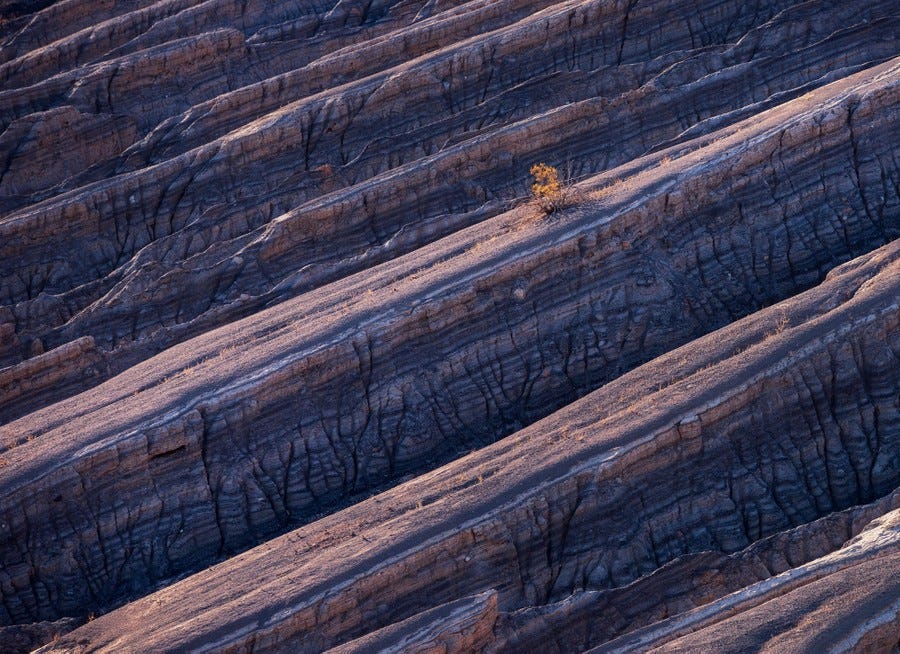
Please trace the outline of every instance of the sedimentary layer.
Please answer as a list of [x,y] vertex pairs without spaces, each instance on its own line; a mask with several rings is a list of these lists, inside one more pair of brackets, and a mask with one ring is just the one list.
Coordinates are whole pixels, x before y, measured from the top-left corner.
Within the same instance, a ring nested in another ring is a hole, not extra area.
[[[93,390],[0,428],[0,443],[10,464],[0,474],[7,537],[1,544],[11,591],[3,596],[9,620],[52,619],[86,606],[102,606],[334,509],[350,497],[511,433],[648,359],[818,281],[835,263],[873,247],[898,230],[896,187],[885,181],[896,174],[891,149],[879,135],[896,113],[884,110],[897,95],[898,66],[892,62],[856,75],[741,125],[707,143],[693,143],[674,160],[647,165],[610,189],[606,177],[592,182],[600,197],[552,220],[535,220],[529,208],[503,216],[360,275],[353,276],[168,350]],[[875,192],[883,201],[875,212],[852,210]],[[792,198],[790,204],[776,202],[779,187]]]
[[[241,0],[16,0],[0,9],[0,651],[273,651],[513,652],[726,651],[892,651],[900,646],[896,602],[900,412],[900,193],[896,137],[900,132],[900,11],[892,0]],[[558,167],[563,191],[548,203],[528,199],[532,163]]]
[[[872,581],[855,591],[861,603],[830,626],[851,625],[860,642],[885,642],[898,635],[890,616],[897,541],[896,510],[881,521],[876,517],[896,505],[896,497],[855,513],[858,522],[876,521],[867,531],[853,525],[853,510],[833,525],[811,523],[806,534],[827,534],[799,556],[790,534],[776,535],[850,506],[877,500],[897,487],[900,428],[898,362],[900,251],[896,243],[839,269],[821,286],[693,342],[643,366],[509,438],[211,568],[87,624],[54,646],[79,651],[127,651],[142,646],[165,652],[207,648],[219,651],[320,651],[408,619],[425,609],[495,590],[498,610],[507,612],[561,600],[575,592],[622,587],[684,556],[706,552],[729,554],[753,547],[743,559],[777,575],[717,601],[736,603],[751,621],[772,597],[798,615],[858,574]],[[735,628],[735,612],[699,609],[667,633],[683,638],[685,623],[698,626],[691,642],[703,643],[707,633],[731,632],[735,649],[763,643],[765,631]],[[857,535],[833,556],[829,553],[841,534]]]
[[766,651],[779,652],[815,651],[820,648],[835,651],[892,651],[900,638],[900,610],[898,572],[900,568],[900,510],[895,510],[870,524],[837,552],[731,595],[708,606],[690,612],[682,618],[671,619],[632,635],[590,650],[592,654],[639,651],[658,652],[694,651],[711,648],[724,652],[742,652],[764,646]]
[[[834,569],[806,565],[839,550],[882,516],[900,509],[900,491],[895,490],[889,495],[867,505],[855,506],[762,539],[734,554],[710,551],[681,556],[626,586],[608,590],[580,590],[557,602],[498,615],[489,649],[508,653],[540,651],[551,652],[587,651],[600,646],[613,650],[643,651],[675,634],[685,635],[749,608],[754,608],[783,593],[823,576],[816,571],[824,569],[829,575]],[[762,622],[776,622],[780,614],[763,608],[756,613]],[[877,556],[867,547],[862,550],[864,558],[881,558]],[[743,649],[758,649],[759,642],[752,644],[748,639]],[[794,629],[796,625],[789,623],[785,631]],[[884,553],[892,551],[890,542]]]
[[[891,1],[744,4],[736,1],[666,2],[647,10],[625,2],[526,3],[509,1],[468,3],[441,11],[432,3],[385,3],[378,11],[362,3],[342,20],[362,22],[352,34],[329,26],[348,10],[343,1],[324,17],[320,10],[279,24],[294,7],[269,12],[222,1],[204,10],[173,2],[134,6],[98,26],[66,33],[71,4],[55,5],[11,39],[10,53],[33,42],[34,29],[58,25],[61,38],[2,65],[9,89],[0,95],[8,154],[0,192],[9,210],[0,223],[0,317],[9,336],[0,343],[0,364],[10,366],[89,334],[106,360],[102,379],[176,343],[500,213],[525,188],[529,164],[546,158],[579,177],[603,171],[673,142],[706,133],[896,55],[897,13]],[[82,385],[45,391],[42,405],[96,384],[89,374]],[[875,189],[854,212],[878,213],[880,192]],[[24,412],[6,407],[0,421]],[[311,31],[301,39],[296,20]],[[283,26],[266,32],[264,22]]]

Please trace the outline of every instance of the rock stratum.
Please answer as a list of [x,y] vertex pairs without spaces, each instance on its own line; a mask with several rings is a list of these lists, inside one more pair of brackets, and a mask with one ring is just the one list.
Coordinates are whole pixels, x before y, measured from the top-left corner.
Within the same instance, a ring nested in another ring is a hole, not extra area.
[[[896,652],[900,644],[900,75],[900,9],[893,1],[582,0],[152,1],[41,0],[5,4],[0,22],[0,650],[56,652]],[[567,175],[575,202],[546,216],[527,196],[531,163],[550,162]]]

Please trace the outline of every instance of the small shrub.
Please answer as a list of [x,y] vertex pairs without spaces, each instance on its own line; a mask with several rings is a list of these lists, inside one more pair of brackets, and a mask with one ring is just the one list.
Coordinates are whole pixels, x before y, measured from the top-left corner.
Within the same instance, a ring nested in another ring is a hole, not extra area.
[[533,178],[531,189],[533,200],[542,211],[548,215],[554,212],[571,206],[577,203],[578,196],[574,189],[559,179],[559,174],[557,169],[544,163],[538,163],[531,166],[529,171]]

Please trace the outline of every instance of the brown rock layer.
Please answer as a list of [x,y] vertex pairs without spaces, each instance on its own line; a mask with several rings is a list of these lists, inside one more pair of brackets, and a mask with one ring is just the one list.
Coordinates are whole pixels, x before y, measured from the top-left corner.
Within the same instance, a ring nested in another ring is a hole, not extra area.
[[448,654],[460,654],[482,650],[493,641],[493,629],[497,616],[497,592],[486,592],[479,595],[449,603],[422,613],[341,646],[328,650],[328,654],[348,654],[375,651],[394,654],[419,652],[440,652]]
[[60,394],[74,394],[86,384],[99,383],[108,376],[107,362],[89,335],[66,343],[49,352],[34,356],[17,365],[0,369],[0,395],[4,398],[0,415],[11,414],[25,414],[48,404]]

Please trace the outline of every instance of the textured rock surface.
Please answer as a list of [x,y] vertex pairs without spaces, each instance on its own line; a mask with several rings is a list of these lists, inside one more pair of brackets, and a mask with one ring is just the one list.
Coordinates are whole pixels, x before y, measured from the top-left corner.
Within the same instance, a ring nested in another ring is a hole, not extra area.
[[725,652],[740,652],[758,648],[762,642],[768,652],[814,651],[826,648],[835,651],[890,651],[895,649],[900,637],[900,511],[895,510],[874,522],[837,552],[731,595],[711,605],[594,649],[591,653],[645,651],[662,652],[695,651],[712,648]]
[[15,625],[0,627],[0,650],[9,654],[14,654],[31,652],[46,643],[57,639],[63,634],[71,631],[84,621],[71,618],[64,618],[54,622],[44,622],[22,625]]
[[482,650],[493,641],[493,628],[497,618],[497,592],[490,591],[431,609],[395,625],[390,626],[338,647],[328,650],[329,654],[346,654],[375,651],[388,653],[415,652],[444,652],[448,654],[471,652]]
[[[98,619],[61,639],[59,647],[77,648],[80,638],[92,648],[127,651],[140,643],[175,652],[209,643],[221,651],[317,651],[410,617],[424,609],[495,588],[500,610],[508,611],[559,600],[577,591],[605,589],[629,583],[682,556],[707,551],[738,552],[757,540],[888,493],[898,482],[898,326],[900,322],[898,252],[897,245],[844,269],[820,287],[696,341],[646,365],[509,438],[250,551]],[[896,531],[891,542],[860,555],[875,560],[896,545]],[[769,547],[789,558],[791,537]],[[735,353],[735,333],[747,338]]]
[[[21,1],[0,9],[0,649],[22,651],[47,642],[56,651],[165,651],[574,651],[750,649],[817,651],[838,633],[846,650],[889,650],[896,645],[896,515],[900,474],[899,244],[900,12],[893,0],[468,0],[60,0]],[[578,205],[547,217],[525,203],[529,165],[544,160],[578,181]]]
[[[541,158],[569,163],[575,176],[598,172],[688,135],[702,134],[895,54],[898,19],[893,2],[759,3],[708,1],[701,3],[668,1],[649,11],[624,2],[472,2],[440,13],[428,2],[428,17],[416,14],[414,1],[371,13],[375,23],[345,39],[364,39],[367,65],[360,69],[360,44],[333,51],[343,40],[313,20],[309,40],[286,34],[269,54],[269,39],[243,50],[239,39],[257,43],[259,24],[246,16],[228,32],[227,12],[202,20],[172,1],[134,9],[102,29],[133,39],[120,58],[77,66],[62,51],[85,57],[100,28],[82,30],[4,65],[10,87],[29,66],[51,62],[62,71],[46,81],[0,93],[0,113],[11,123],[10,150],[28,152],[34,137],[13,134],[40,131],[54,111],[130,118],[141,136],[147,120],[159,126],[118,156],[113,151],[131,144],[135,127],[125,126],[91,149],[88,170],[71,170],[71,180],[34,174],[33,157],[13,156],[7,164],[10,188],[20,189],[23,178],[56,185],[31,196],[10,196],[9,203],[25,204],[0,224],[0,301],[9,308],[17,339],[0,344],[0,363],[14,364],[30,354],[33,341],[48,350],[89,333],[106,353],[114,373],[179,341],[498,213],[509,199],[522,193],[529,164]],[[883,211],[877,184],[852,212],[879,216]],[[71,159],[87,138],[79,131],[53,151],[59,161]],[[167,42],[171,29],[148,25],[150,11],[160,23],[202,32],[196,37]],[[208,70],[207,59],[220,68],[233,60],[251,69],[240,74]],[[155,109],[147,105],[134,85],[149,79]],[[126,21],[148,32],[139,38],[124,29]],[[170,90],[160,74],[177,75]],[[270,76],[276,61],[289,71]]]
[[[837,182],[852,179],[852,156],[845,172],[822,186],[823,171],[804,155],[811,151],[834,153],[827,165],[834,167],[841,149],[828,147],[828,115],[845,135],[847,97],[880,116],[877,108],[899,94],[900,69],[891,63],[832,86],[786,109],[775,110],[681,157],[678,165],[650,167],[619,184],[622,188],[564,218],[510,228],[496,246],[477,247],[511,220],[507,215],[361,276],[351,277],[170,350],[107,384],[0,428],[0,446],[13,447],[5,456],[14,464],[0,473],[3,516],[11,537],[0,544],[17,578],[34,580],[5,603],[13,619],[48,619],[94,603],[102,605],[168,577],[195,568],[332,508],[353,495],[466,449],[496,440],[649,358],[816,281],[828,265],[878,241],[886,230],[894,231],[896,201],[878,219],[853,222],[820,207],[849,201]],[[791,208],[773,205],[765,179],[775,148],[786,184],[805,189]],[[879,120],[867,131],[861,107],[856,110],[858,143],[882,143]],[[893,160],[856,146],[880,171]],[[746,178],[715,174],[724,165],[739,167]],[[23,556],[20,533],[36,544]],[[81,593],[70,585],[73,573],[83,578]],[[793,132],[784,128],[787,111]]]
[[[489,644],[488,651],[519,652],[543,651],[550,652],[584,651],[645,626],[686,612],[784,572],[792,570],[837,550],[873,520],[900,507],[900,491],[894,491],[891,495],[871,504],[840,511],[756,542],[744,550],[730,555],[708,552],[680,557],[651,574],[621,588],[604,591],[579,591],[557,603],[518,611],[504,615],[495,630],[496,640]],[[617,647],[630,651],[645,649],[650,641],[640,643],[627,637]],[[769,596],[777,595],[782,585],[775,585]],[[675,625],[676,620],[663,624]]]

